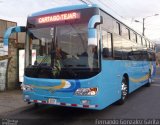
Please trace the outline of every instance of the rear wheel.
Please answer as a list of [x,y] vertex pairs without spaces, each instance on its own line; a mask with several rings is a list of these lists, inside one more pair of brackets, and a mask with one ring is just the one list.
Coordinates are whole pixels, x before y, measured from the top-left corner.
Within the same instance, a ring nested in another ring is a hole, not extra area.
[[149,87],[150,87],[152,82],[151,73],[150,69],[149,72],[149,74],[148,83],[144,86]]
[[121,85],[121,98],[118,102],[119,105],[121,105],[125,103],[127,96],[128,92],[128,88],[127,81],[125,77],[123,77]]

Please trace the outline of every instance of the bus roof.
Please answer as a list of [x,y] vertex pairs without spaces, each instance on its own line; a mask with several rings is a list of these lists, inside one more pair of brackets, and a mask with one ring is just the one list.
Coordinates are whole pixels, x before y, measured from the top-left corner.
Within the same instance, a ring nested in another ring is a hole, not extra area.
[[73,10],[82,9],[89,8],[98,7],[98,5],[94,4],[90,5],[84,4],[80,4],[82,5],[76,5],[66,6],[54,8],[49,9],[34,13],[29,16],[29,17],[33,17],[43,15],[52,13],[56,13],[60,12]]
[[[30,17],[34,17],[43,15],[52,13],[56,13],[66,11],[76,10],[80,9],[91,8],[95,7],[99,8],[105,12],[113,18],[116,19],[116,20],[129,28],[129,26],[128,26],[121,21],[119,20],[121,19],[118,19],[113,16],[109,13],[107,12],[105,8],[96,4],[88,4],[90,5],[86,4],[81,4],[77,5],[73,5],[60,7],[54,8],[49,9],[37,12],[30,15],[28,16]],[[134,29],[131,28],[133,31],[140,35],[140,34],[141,33],[137,33]],[[146,40],[150,41],[150,40],[146,38]],[[143,38],[144,36],[141,35]]]

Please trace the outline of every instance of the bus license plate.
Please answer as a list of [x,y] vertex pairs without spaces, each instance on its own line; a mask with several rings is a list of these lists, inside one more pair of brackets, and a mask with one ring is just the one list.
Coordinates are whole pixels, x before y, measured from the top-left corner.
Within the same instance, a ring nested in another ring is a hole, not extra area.
[[51,98],[48,100],[49,104],[56,104],[57,100],[52,98]]

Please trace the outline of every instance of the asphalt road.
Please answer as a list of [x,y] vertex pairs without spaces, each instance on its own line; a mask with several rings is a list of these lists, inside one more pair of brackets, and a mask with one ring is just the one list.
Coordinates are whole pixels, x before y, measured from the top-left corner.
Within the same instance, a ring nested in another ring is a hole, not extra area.
[[[30,105],[26,108],[23,108],[16,111],[10,112],[4,116],[3,115],[2,123],[7,121],[8,118],[9,122],[16,122],[20,125],[26,125],[30,124],[37,125],[45,125],[43,124],[49,125],[53,124],[58,125],[80,125],[84,124],[94,125],[102,123],[97,120],[114,119],[160,119],[160,73],[158,76],[158,73],[153,84],[149,87],[143,87],[139,89],[131,94],[129,96],[126,103],[120,106],[114,104],[108,107],[101,111],[89,110],[73,108],[62,107],[41,105],[40,107],[36,108],[32,105]],[[160,72],[160,67],[158,70],[159,74]]]

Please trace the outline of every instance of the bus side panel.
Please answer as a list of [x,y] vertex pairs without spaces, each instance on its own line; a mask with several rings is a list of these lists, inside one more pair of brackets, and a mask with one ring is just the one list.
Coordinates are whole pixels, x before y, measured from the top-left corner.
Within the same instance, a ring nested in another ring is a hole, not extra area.
[[133,92],[134,91],[147,83],[148,83],[149,71],[150,70],[152,66],[150,62],[144,61],[138,61],[136,62],[135,60],[135,64],[137,65],[131,67],[130,70],[133,70],[134,67],[138,67],[136,68],[140,70],[136,72],[138,72],[139,73],[135,74],[136,73],[135,71],[134,75],[130,76],[129,81],[130,85],[129,86],[129,93]]
[[119,60],[103,60],[102,63],[102,83],[103,88],[101,89],[105,92],[103,92],[104,99],[106,106],[113,103],[121,98],[121,85],[122,79],[124,74],[127,74],[129,79],[129,93],[133,92],[135,90],[143,85],[147,83],[148,79],[147,80],[143,80],[145,76],[147,71],[148,71],[149,67],[148,66],[146,70],[144,70],[143,61],[137,61]]
[[147,66],[149,65],[144,64],[144,61],[130,61],[131,63],[129,64],[131,64],[129,68],[128,69],[129,71],[130,69],[132,73],[129,77],[129,93],[133,92],[135,90],[146,83],[146,80],[149,80],[147,79],[146,78],[148,74],[148,70],[149,71]]
[[123,75],[122,71],[124,70],[124,65],[122,61],[105,60],[103,60],[102,63],[102,67],[101,82],[102,86],[101,84],[102,89],[101,87],[103,97],[102,100],[103,98],[103,102],[105,106],[105,107],[113,103],[121,98],[121,89],[122,73]]
[[101,81],[100,86],[104,88],[101,88],[104,101],[103,103],[107,106],[120,99],[121,97],[121,83],[123,76],[126,73],[128,75],[129,79],[129,93],[133,92],[134,91],[148,82],[148,76],[147,78],[148,72],[150,67],[149,62],[140,61],[136,61],[118,60],[103,60],[102,63],[102,68]]

